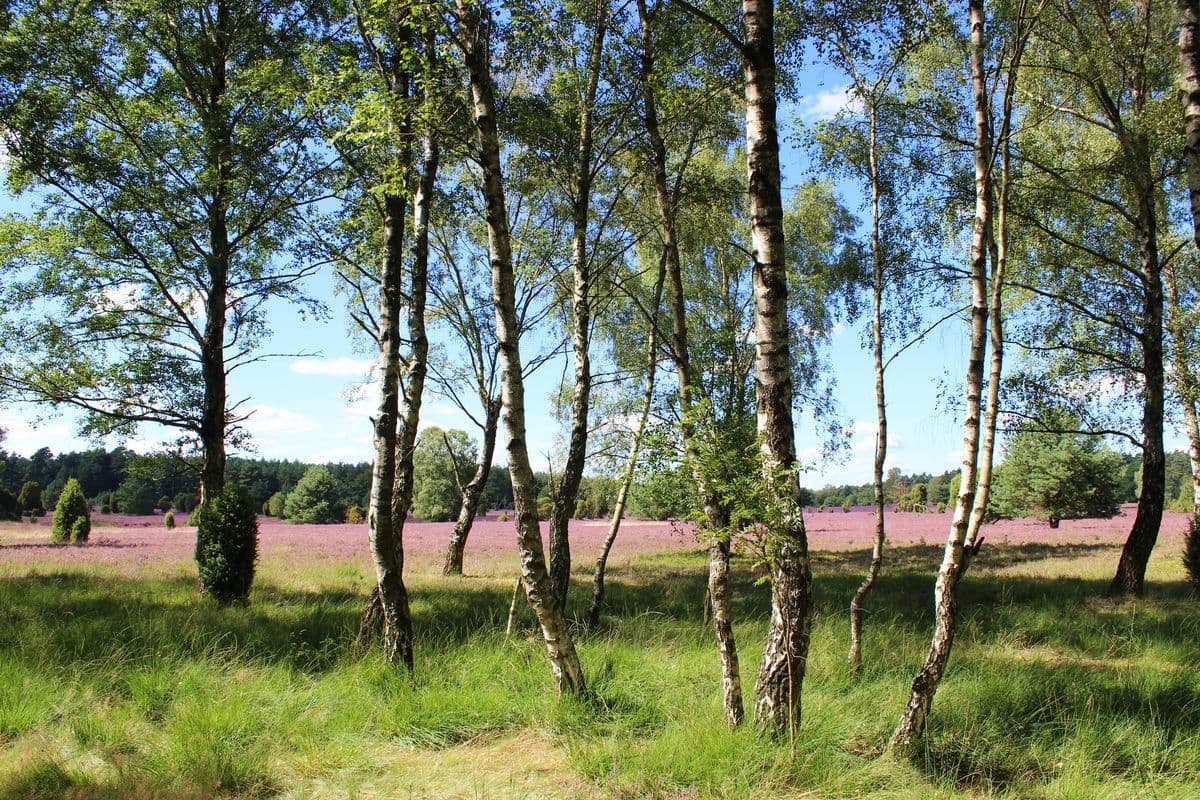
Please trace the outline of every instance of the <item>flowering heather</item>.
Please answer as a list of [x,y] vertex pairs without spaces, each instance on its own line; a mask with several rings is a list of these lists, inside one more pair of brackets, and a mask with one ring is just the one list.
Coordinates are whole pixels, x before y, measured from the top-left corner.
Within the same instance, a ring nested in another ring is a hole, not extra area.
[[[161,516],[95,515],[91,541],[80,548],[49,543],[49,514],[36,524],[0,523],[0,574],[99,563],[132,575],[151,568],[188,574],[194,570],[195,527],[164,528]],[[287,523],[260,517],[260,566],[286,569],[314,563],[349,563],[369,571],[370,565],[366,524],[308,525]],[[1132,523],[1134,506],[1126,506],[1119,515],[1111,519],[1064,520],[1056,531],[1043,521],[1028,519],[998,521],[985,526],[983,534],[991,544],[1122,544]],[[864,509],[818,513],[810,509],[804,514],[811,547],[815,552],[869,549],[873,536],[874,513]],[[468,542],[466,564],[468,573],[509,572],[517,557],[514,521],[498,522],[496,511],[476,520]],[[624,522],[612,557],[618,561],[637,554],[701,548],[692,524],[629,519]],[[438,571],[453,523],[425,523],[410,518],[404,529],[404,545],[409,568],[415,571]],[[885,519],[888,544],[901,547],[920,543],[941,546],[949,530],[951,512],[941,514],[887,513]],[[607,520],[576,520],[571,523],[572,554],[576,564],[590,564],[607,532]],[[1166,512],[1159,543],[1177,547],[1188,522],[1186,513]],[[547,533],[547,523],[542,523],[543,539]]]

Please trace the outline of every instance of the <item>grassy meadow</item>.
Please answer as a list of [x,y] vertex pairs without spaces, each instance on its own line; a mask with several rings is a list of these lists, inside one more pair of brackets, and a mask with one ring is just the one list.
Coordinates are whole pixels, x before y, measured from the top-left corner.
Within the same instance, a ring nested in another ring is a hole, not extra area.
[[[360,652],[352,641],[372,576],[361,531],[361,547],[264,549],[250,607],[220,610],[199,596],[187,556],[150,558],[127,570],[120,529],[97,528],[87,548],[42,548],[27,525],[0,526],[0,798],[559,798],[1196,798],[1200,789],[1200,604],[1183,582],[1178,534],[1164,535],[1152,563],[1148,599],[1118,603],[1098,599],[1117,559],[1112,536],[990,540],[962,586],[959,635],[922,750],[911,762],[879,757],[928,640],[932,582],[945,530],[942,517],[929,517],[927,535],[892,548],[867,621],[864,677],[852,684],[845,668],[847,605],[867,559],[862,548],[814,545],[817,610],[800,728],[794,740],[777,742],[721,723],[716,655],[703,612],[705,557],[693,541],[615,551],[604,625],[577,635],[592,694],[586,701],[556,700],[543,650],[525,609],[519,636],[505,637],[504,626],[517,560],[504,554],[468,562],[469,578],[440,577],[435,553],[415,554],[408,576],[417,633],[417,672],[413,679],[382,664],[378,647]],[[752,692],[770,593],[744,558],[737,562],[736,609],[745,692]],[[591,561],[587,548],[576,554],[575,611],[587,603]],[[192,535],[187,529],[151,534],[175,538],[185,555]],[[106,547],[106,558],[68,558],[81,550]],[[1122,532],[1129,517],[1107,523]],[[636,525],[621,536],[640,538]]]

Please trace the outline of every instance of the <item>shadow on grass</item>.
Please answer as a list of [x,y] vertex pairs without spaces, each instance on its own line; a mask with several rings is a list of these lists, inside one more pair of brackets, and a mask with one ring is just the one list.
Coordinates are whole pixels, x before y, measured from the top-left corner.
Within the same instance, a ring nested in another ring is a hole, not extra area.
[[[308,590],[259,582],[249,607],[220,609],[197,594],[195,581],[187,577],[140,579],[64,571],[6,579],[0,583],[0,649],[20,648],[23,642],[41,642],[46,653],[65,664],[118,652],[129,658],[152,658],[164,652],[192,658],[218,651],[248,661],[283,663],[307,671],[326,669],[352,649],[366,595],[347,588]],[[603,625],[590,635],[606,635],[639,618],[650,616],[663,623],[703,624],[706,593],[705,559],[701,553],[645,557],[610,572]],[[503,630],[512,591],[488,582],[421,575],[410,593],[418,646],[453,646],[474,637]],[[1093,602],[1105,587],[1101,581],[1066,578],[1047,579],[1002,577],[969,573],[959,590],[965,628],[972,625],[980,638],[1007,629],[1013,608],[1054,610]],[[940,547],[893,547],[870,604],[875,614],[891,624],[923,635],[931,623],[931,593]],[[858,552],[818,553],[814,558],[816,614],[843,615],[865,569],[867,554]],[[751,622],[767,619],[771,593],[747,558],[737,558],[734,563],[732,601],[735,619]],[[989,562],[1009,564],[1048,558],[1074,558],[1107,548],[1099,545],[1021,545],[984,548]],[[1179,626],[1168,617],[1139,619],[1139,628],[1155,637],[1178,637]],[[586,575],[576,573],[569,612],[582,615],[592,589]],[[1127,615],[1118,608],[1109,614],[1103,606],[1088,611],[1101,624],[1128,625]],[[1186,588],[1156,585],[1157,597],[1182,597]],[[532,614],[521,602],[521,621],[532,624]],[[1044,634],[1028,631],[1033,640]]]

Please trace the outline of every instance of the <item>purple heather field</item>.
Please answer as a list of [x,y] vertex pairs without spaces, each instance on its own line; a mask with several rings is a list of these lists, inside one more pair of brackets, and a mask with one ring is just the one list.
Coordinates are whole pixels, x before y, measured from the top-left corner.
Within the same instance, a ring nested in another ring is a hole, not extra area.
[[[54,545],[49,542],[49,515],[34,525],[27,523],[0,523],[0,573],[95,564],[135,573],[150,568],[186,568],[191,564],[195,528],[164,529],[161,516],[145,517],[94,514],[92,535],[87,546]],[[295,525],[260,517],[260,563],[298,566],[308,563],[350,563],[369,568],[366,525]],[[995,544],[1122,544],[1132,522],[1134,506],[1130,505],[1112,519],[1064,520],[1056,531],[1039,519],[1003,520],[987,525],[983,534]],[[813,551],[843,551],[870,547],[874,518],[871,510],[859,508],[847,512],[806,510],[805,519]],[[631,519],[624,522],[614,554],[617,558],[644,553],[685,550],[699,548],[691,523],[659,522]],[[498,511],[477,519],[468,544],[466,568],[487,571],[487,566],[516,557],[514,522],[497,520]],[[888,541],[893,545],[942,544],[948,530],[950,513],[886,513]],[[418,571],[437,569],[453,523],[428,523],[410,520],[405,527],[404,539],[410,567]],[[606,520],[580,520],[572,522],[572,549],[575,560],[592,560],[607,531]],[[1187,517],[1184,513],[1166,512],[1159,543],[1176,548],[1185,530]]]

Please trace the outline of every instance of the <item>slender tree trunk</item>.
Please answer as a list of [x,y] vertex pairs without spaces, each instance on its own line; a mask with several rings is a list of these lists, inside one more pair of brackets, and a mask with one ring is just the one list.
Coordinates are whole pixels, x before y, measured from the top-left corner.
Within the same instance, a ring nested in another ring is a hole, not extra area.
[[[1181,0],[1179,4],[1180,18],[1180,30],[1181,88],[1183,92],[1186,141],[1185,153],[1194,242],[1200,250],[1200,0]],[[1193,480],[1193,512],[1200,515],[1200,426],[1197,421],[1197,383],[1191,369],[1190,352],[1183,344],[1186,326],[1178,318],[1179,296],[1173,269],[1169,274],[1168,298],[1170,305],[1170,318],[1176,329],[1172,333],[1177,351],[1173,360],[1177,390],[1183,400],[1185,431],[1188,437]]]
[[883,257],[880,236],[880,183],[877,159],[877,99],[873,94],[869,100],[869,160],[872,218],[871,243],[873,271],[872,294],[872,331],[877,417],[877,433],[873,465],[875,528],[871,559],[866,575],[852,599],[850,607],[850,646],[848,656],[848,665],[851,676],[857,678],[861,675],[862,623],[865,602],[876,581],[882,565],[885,540],[885,503],[883,487],[887,444],[887,420],[884,375],[882,313],[882,299],[884,286]]
[[979,535],[987,515],[992,479],[1004,351],[1003,298],[1007,268],[1009,210],[1011,187],[1011,141],[1013,133],[1013,117],[1016,89],[1025,47],[1034,19],[1026,16],[1026,5],[1023,1],[1018,7],[1018,22],[1011,55],[1007,66],[1003,98],[1000,137],[1000,179],[995,211],[995,226],[991,246],[993,264],[990,289],[989,341],[991,352],[976,491],[965,541],[965,549],[973,556],[983,543]]
[[793,731],[800,721],[801,693],[809,644],[812,610],[811,568],[797,482],[792,406],[793,396],[778,136],[776,125],[776,78],[773,0],[743,0],[747,160],[752,242],[757,423],[763,462],[763,478],[773,517],[768,531],[772,588],[771,618],[756,685],[755,718],[760,727],[777,734]]
[[579,144],[576,157],[572,211],[572,349],[574,364],[574,385],[572,395],[571,427],[566,461],[555,492],[550,518],[550,574],[558,603],[565,611],[570,580],[571,562],[569,538],[569,524],[574,512],[586,456],[589,426],[591,378],[590,348],[592,276],[587,242],[593,172],[593,115],[608,24],[608,0],[598,0],[596,24],[587,61],[587,76],[578,117]]
[[644,103],[644,121],[652,152],[655,193],[661,223],[672,316],[671,352],[676,371],[681,419],[681,431],[687,460],[691,467],[705,514],[705,524],[714,537],[709,546],[708,599],[722,672],[723,709],[726,720],[730,725],[739,725],[745,716],[740,677],[740,670],[729,598],[730,546],[727,540],[729,519],[719,494],[714,490],[703,471],[696,442],[685,298],[676,224],[676,207],[667,183],[665,144],[658,125],[657,111],[652,81],[654,58],[652,27],[645,0],[637,0],[643,48],[641,85]]
[[[1140,342],[1142,348],[1144,381],[1143,393],[1142,448],[1143,452],[1142,487],[1134,522],[1123,549],[1116,572],[1107,592],[1109,596],[1140,596],[1144,590],[1145,571],[1160,529],[1165,497],[1164,409],[1165,389],[1163,324],[1164,295],[1157,239],[1156,187],[1147,135],[1140,125],[1131,130],[1121,130],[1118,139],[1130,169],[1129,182],[1133,188],[1143,301]],[[1143,82],[1140,75],[1130,75],[1131,112],[1140,121],[1145,111],[1145,97],[1141,89]],[[1149,26],[1149,7],[1140,1],[1134,6],[1142,25]]]
[[1184,104],[1184,122],[1186,137],[1185,154],[1190,206],[1193,224],[1193,239],[1200,249],[1200,0],[1181,0],[1178,4],[1180,16],[1179,46],[1181,63],[1181,86]]
[[605,593],[605,576],[608,557],[614,544],[625,512],[628,496],[632,483],[643,437],[652,406],[658,357],[658,324],[666,266],[666,258],[659,260],[659,268],[653,295],[646,347],[646,374],[644,384],[642,410],[630,445],[630,449],[612,515],[608,532],[596,562],[593,577],[593,595],[586,617],[587,625],[594,626],[598,624]]
[[987,262],[991,232],[990,141],[990,119],[984,62],[984,0],[968,0],[971,44],[971,77],[975,116],[974,170],[975,174],[975,217],[972,234],[971,257],[972,302],[970,352],[966,377],[966,412],[960,487],[953,518],[934,592],[934,632],[925,662],[913,681],[909,699],[888,747],[900,755],[909,755],[925,730],[932,702],[948,662],[954,637],[957,611],[956,590],[967,564],[967,555],[964,545],[974,501],[980,440],[981,398],[988,327],[988,284]]
[[463,489],[460,510],[447,550],[443,567],[443,575],[462,575],[465,548],[468,537],[479,509],[480,501],[490,472],[493,459],[500,413],[500,398],[493,398],[489,404],[485,415],[482,445],[477,462],[475,472],[470,481]]
[[402,261],[406,206],[403,198],[389,193],[384,198],[384,249],[382,259],[378,338],[379,346],[378,368],[380,383],[373,422],[375,454],[368,511],[368,535],[376,571],[377,585],[360,630],[360,640],[368,629],[367,616],[380,618],[385,632],[385,656],[389,662],[412,666],[411,642],[397,636],[396,632],[411,630],[406,589],[403,582],[401,557],[397,554],[393,509],[396,476],[397,430],[399,415],[400,330],[403,274]]
[[474,126],[479,150],[491,266],[502,389],[502,419],[507,441],[508,462],[513,486],[522,577],[528,601],[540,625],[559,692],[582,694],[587,688],[572,637],[557,598],[546,566],[536,508],[536,487],[526,444],[524,395],[509,224],[506,207],[490,67],[490,51],[483,6],[458,0],[457,5],[460,33],[469,80]]

